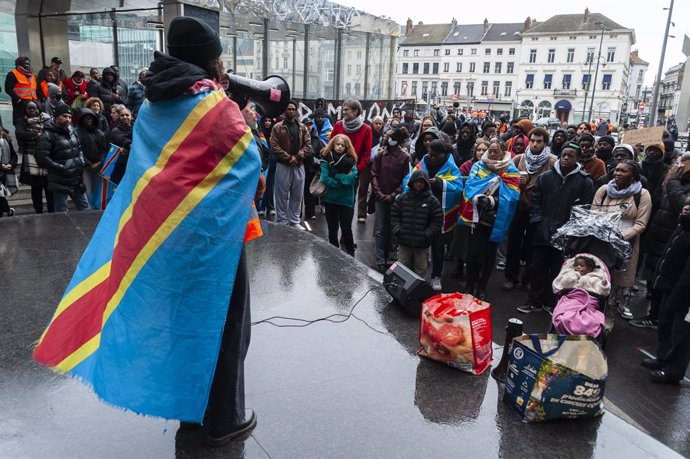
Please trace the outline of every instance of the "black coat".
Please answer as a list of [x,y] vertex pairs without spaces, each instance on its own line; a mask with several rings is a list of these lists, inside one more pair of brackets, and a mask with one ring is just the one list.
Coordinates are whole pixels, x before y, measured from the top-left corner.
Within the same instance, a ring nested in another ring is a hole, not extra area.
[[127,163],[132,140],[132,127],[120,123],[111,131],[108,137],[108,141],[113,144],[122,148],[123,150],[117,160],[112,174],[111,175],[111,179],[114,183],[119,184],[126,170]]
[[[116,79],[110,86],[106,81],[104,77],[97,85],[87,86],[87,92],[90,97],[99,97],[103,102],[104,107],[103,110],[104,114],[110,114],[110,109],[113,104],[124,104],[127,102],[126,97],[126,92],[124,88],[117,83]],[[120,99],[115,101],[113,98],[113,93],[117,93]]]
[[652,202],[652,212],[651,216],[653,217],[661,203],[663,195],[663,189],[662,187],[663,181],[667,174],[669,169],[668,165],[664,164],[662,160],[655,162],[644,160],[641,163],[642,174],[646,177],[649,182],[649,189]]
[[594,189],[593,184],[587,173],[581,170],[569,174],[564,178],[556,168],[557,162],[552,169],[539,176],[533,188],[530,204],[530,223],[535,225],[533,245],[550,245],[550,238],[559,228],[569,220],[572,207],[578,205],[591,204],[594,196]]
[[[104,133],[98,127],[98,120],[95,114],[90,109],[81,109],[78,125],[78,132],[83,153],[85,158],[90,165],[98,162],[102,162],[108,149],[108,143]],[[90,128],[86,126],[84,120],[89,117],[93,119],[93,124]]]
[[656,270],[653,283],[654,289],[667,293],[669,297],[666,304],[670,310],[681,312],[688,311],[690,292],[690,226],[687,222],[677,226],[664,250]]
[[427,180],[427,187],[421,192],[414,191],[411,186],[412,182],[420,176],[416,174],[423,171],[415,171],[412,175],[408,184],[408,191],[397,196],[391,207],[391,232],[401,246],[416,248],[425,248],[430,246],[437,235],[441,233],[443,222],[443,211],[439,202],[432,194]]
[[58,126],[52,119],[45,124],[44,130],[36,145],[36,158],[38,165],[48,170],[48,190],[72,194],[75,188],[81,187],[83,180],[82,176],[86,162],[83,155],[78,134],[71,124],[66,127]]
[[686,172],[679,180],[670,180],[666,186],[666,193],[662,198],[661,203],[657,212],[651,219],[647,231],[646,241],[647,246],[645,266],[648,274],[654,270],[665,247],[678,224],[678,217],[684,205],[686,199],[690,194],[690,172]]

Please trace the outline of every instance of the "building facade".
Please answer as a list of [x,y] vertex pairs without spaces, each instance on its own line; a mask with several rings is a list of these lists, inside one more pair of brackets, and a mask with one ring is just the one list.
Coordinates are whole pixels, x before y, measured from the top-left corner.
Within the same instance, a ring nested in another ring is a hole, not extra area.
[[658,112],[657,121],[666,122],[677,114],[682,82],[684,74],[685,63],[683,62],[669,68],[665,73],[659,89],[659,95]]
[[563,123],[592,118],[608,118],[617,124],[629,93],[631,64],[630,49],[635,40],[634,32],[599,14],[586,11],[582,14],[558,15],[539,23],[528,18],[522,23],[490,23],[463,25],[453,22],[449,24],[413,25],[409,20],[398,50],[396,94],[400,97],[416,97],[420,103],[448,105],[458,101],[463,108],[491,110],[495,113],[512,112],[513,116],[528,116],[535,120],[542,117],[558,117]]

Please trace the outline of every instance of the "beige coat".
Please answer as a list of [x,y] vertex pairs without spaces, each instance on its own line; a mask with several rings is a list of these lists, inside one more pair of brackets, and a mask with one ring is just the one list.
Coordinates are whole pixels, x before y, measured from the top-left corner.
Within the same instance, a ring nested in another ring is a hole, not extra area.
[[613,287],[631,287],[634,285],[639,257],[640,237],[644,231],[649,221],[652,207],[651,197],[648,191],[643,188],[641,192],[639,207],[635,204],[634,196],[630,196],[625,198],[613,199],[606,194],[607,185],[603,185],[597,191],[593,200],[592,207],[609,212],[615,212],[620,211],[621,205],[627,205],[622,217],[622,221],[628,222],[623,224],[626,229],[621,229],[624,239],[632,244],[633,251],[631,258],[624,271],[615,271],[613,274]]

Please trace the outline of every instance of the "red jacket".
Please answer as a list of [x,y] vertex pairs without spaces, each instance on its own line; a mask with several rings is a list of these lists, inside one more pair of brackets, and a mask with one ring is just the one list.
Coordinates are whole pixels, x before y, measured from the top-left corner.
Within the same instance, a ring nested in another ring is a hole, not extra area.
[[66,91],[67,97],[67,101],[68,105],[71,105],[77,95],[76,93],[78,90],[80,94],[86,94],[87,80],[83,78],[81,84],[76,84],[72,77],[66,79],[64,86]]
[[357,168],[358,173],[361,174],[367,166],[370,160],[372,147],[372,130],[370,126],[364,123],[359,130],[351,134],[345,132],[342,120],[336,122],[331,133],[330,139],[331,138],[338,134],[345,134],[350,140],[358,157]]

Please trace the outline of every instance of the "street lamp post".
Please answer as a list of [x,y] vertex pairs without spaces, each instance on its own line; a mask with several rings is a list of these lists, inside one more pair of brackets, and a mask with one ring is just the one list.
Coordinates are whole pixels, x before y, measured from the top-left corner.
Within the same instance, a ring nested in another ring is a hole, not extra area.
[[589,92],[589,90],[591,86],[591,69],[593,58],[593,54],[590,59],[588,55],[588,71],[587,75],[588,75],[587,85],[585,89],[585,97],[583,105],[582,114],[582,120],[580,121],[585,121],[585,114],[587,107],[587,103]]
[[662,48],[657,76],[657,83],[654,88],[652,104],[650,116],[650,126],[655,126],[658,114],[657,111],[658,107],[659,93],[662,78],[663,66],[667,43],[672,16],[674,0],[671,0],[669,10],[665,33]]
[[610,30],[602,21],[598,21],[594,24],[601,25],[601,34],[599,47],[596,67],[595,72],[594,82],[588,115],[589,120],[593,119],[592,118],[593,106],[596,90],[596,82],[598,75],[599,66],[601,57],[601,52],[603,43],[603,39],[605,30]]

